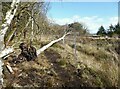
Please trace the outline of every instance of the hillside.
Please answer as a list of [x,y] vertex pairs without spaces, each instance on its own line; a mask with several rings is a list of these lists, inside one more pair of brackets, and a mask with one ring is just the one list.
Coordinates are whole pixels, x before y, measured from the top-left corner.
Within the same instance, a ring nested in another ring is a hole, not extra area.
[[[20,0],[13,0],[9,2],[1,2],[0,5],[1,10],[0,23],[1,23],[0,28],[0,88],[16,88],[20,87],[21,88],[25,87],[30,88],[40,88],[47,87],[45,88],[60,87],[80,87],[78,88],[85,87],[89,87],[112,88],[116,88],[120,87],[119,85],[120,79],[119,73],[119,69],[120,61],[119,63],[120,53],[120,25],[118,21],[117,14],[113,11],[118,11],[116,6],[116,10],[113,9],[114,4],[106,4],[100,3],[102,4],[94,3],[86,4],[82,5],[81,3],[72,3],[74,2],[66,3],[56,3],[49,1],[38,1],[34,0],[33,2],[24,2]],[[104,13],[107,9],[105,11],[105,6],[109,7],[107,6],[113,7],[109,9],[110,13]],[[100,6],[104,5],[103,10]],[[95,13],[98,12],[97,6],[99,9],[99,13]],[[51,10],[51,6],[53,6],[53,10]],[[49,12],[52,11],[51,15]],[[119,5],[117,3],[115,5]],[[88,9],[85,8],[88,7]]]
[[[77,40],[76,49],[76,55],[78,56],[75,56],[74,51],[74,46],[73,42],[69,41],[66,40],[64,45],[62,42],[60,42],[55,44],[39,55],[37,59],[34,61],[25,61],[21,63],[15,64],[11,62],[12,58],[12,56],[11,56],[4,62],[8,61],[15,72],[15,74],[10,74],[6,67],[4,67],[4,82],[5,80],[4,86],[11,87],[38,87],[117,87],[118,85],[118,75],[118,69],[119,59],[118,61],[119,55],[119,49],[118,44],[119,40],[95,40],[83,39],[79,39],[81,40]],[[50,42],[41,42],[42,45],[49,43]],[[37,43],[34,43],[36,47],[39,47]]]

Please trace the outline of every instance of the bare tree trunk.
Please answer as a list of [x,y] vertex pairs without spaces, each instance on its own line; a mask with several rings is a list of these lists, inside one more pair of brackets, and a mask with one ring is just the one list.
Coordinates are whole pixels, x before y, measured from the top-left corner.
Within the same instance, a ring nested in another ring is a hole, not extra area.
[[[3,86],[3,82],[2,71],[2,65],[4,65],[2,61],[2,56],[6,55],[7,52],[8,54],[8,50],[5,50],[4,47],[5,47],[4,42],[4,37],[12,20],[17,10],[19,2],[21,1],[19,0],[13,0],[11,5],[11,9],[7,12],[5,17],[5,21],[2,25],[2,27],[0,31],[0,56],[1,54],[0,59],[0,82]],[[10,52],[10,51],[9,50],[9,52]]]
[[55,43],[60,41],[64,39],[68,34],[69,34],[71,33],[67,33],[65,34],[60,38],[52,41],[48,44],[44,46],[40,49],[37,50],[37,55],[38,55],[45,50],[51,46]]
[[77,35],[75,31],[74,34],[74,56],[77,61],[77,57],[76,48],[76,39]]
[[63,45],[65,45],[65,38],[63,38]]
[[18,3],[21,1],[19,0],[13,0],[13,1],[11,5],[11,9],[6,13],[5,21],[2,25],[2,29],[0,31],[0,50],[3,50],[4,48],[4,37],[8,29],[8,27],[10,24],[16,12],[18,5]]
[[31,17],[32,22],[32,26],[31,37],[31,41],[33,41],[34,36],[33,32],[34,28],[34,24],[33,15],[33,8],[32,10],[32,19]]
[[27,31],[26,29],[31,21],[31,17],[29,17],[29,19],[24,29],[23,30],[24,35],[24,39],[26,39],[26,35]]

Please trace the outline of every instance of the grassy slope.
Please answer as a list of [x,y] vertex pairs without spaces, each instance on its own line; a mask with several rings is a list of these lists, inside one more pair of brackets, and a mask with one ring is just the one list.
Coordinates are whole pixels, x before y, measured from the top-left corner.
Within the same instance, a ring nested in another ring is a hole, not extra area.
[[63,87],[67,86],[72,87],[76,86],[79,87],[85,86],[96,87],[108,87],[117,86],[118,78],[118,60],[116,56],[118,56],[117,53],[115,53],[114,49],[112,52],[108,50],[114,45],[106,45],[106,42],[102,41],[102,46],[98,47],[96,44],[92,45],[94,41],[90,43],[77,43],[77,52],[76,50],[77,55],[77,59],[75,58],[74,53],[73,45],[71,44],[64,44],[64,45],[59,43],[55,44],[40,55],[38,57],[36,60],[36,61],[27,62],[23,62],[19,64],[16,65],[12,64],[11,63],[12,67],[16,73],[13,75],[8,73],[7,69],[5,67],[4,76],[5,82],[5,86],[29,86],[33,87],[37,86],[46,87],[59,87],[63,86]]

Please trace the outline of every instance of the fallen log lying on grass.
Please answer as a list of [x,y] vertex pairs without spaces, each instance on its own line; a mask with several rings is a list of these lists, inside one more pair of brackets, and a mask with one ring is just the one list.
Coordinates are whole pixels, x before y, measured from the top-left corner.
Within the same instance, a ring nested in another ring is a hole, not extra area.
[[[57,39],[52,41],[46,45],[41,48],[37,50],[37,56],[41,54],[40,53],[44,51],[54,44],[62,40],[64,40],[65,37],[71,33],[67,33],[65,34],[61,37]],[[10,53],[14,52],[14,48],[7,48],[3,50],[0,54],[0,58],[8,57]],[[14,74],[14,72],[11,66],[9,65],[11,64],[6,64],[6,66],[8,70],[11,74]]]

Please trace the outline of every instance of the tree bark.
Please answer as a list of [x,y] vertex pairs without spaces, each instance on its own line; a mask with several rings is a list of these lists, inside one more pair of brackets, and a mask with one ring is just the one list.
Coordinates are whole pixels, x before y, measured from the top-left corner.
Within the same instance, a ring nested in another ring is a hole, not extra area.
[[12,47],[10,48],[6,48],[2,51],[0,53],[0,58],[2,58],[8,55],[8,54],[13,52],[14,50]]
[[32,27],[31,36],[31,41],[33,41],[34,35],[33,33],[34,27],[33,15],[33,8],[32,11],[32,19],[31,17],[32,22],[32,26],[31,29]]
[[29,17],[29,19],[24,29],[23,28],[24,39],[26,39],[26,35],[27,31],[26,29],[31,21],[31,17]]
[[3,76],[2,71],[2,67],[4,64],[2,61],[2,57],[9,53],[9,52],[13,50],[9,49],[9,51],[3,48],[5,47],[4,42],[4,37],[12,20],[15,15],[16,11],[17,11],[18,5],[20,1],[21,0],[13,0],[11,5],[11,9],[6,13],[5,20],[3,21],[5,21],[2,25],[2,27],[0,31],[0,84],[3,85],[3,79],[2,74]]
[[18,2],[19,4],[20,0],[13,0],[12,5],[11,3],[11,8],[6,14],[5,21],[2,25],[2,29],[0,31],[0,50],[3,50],[4,48],[4,37],[6,33],[11,22],[16,12],[18,6]]
[[60,41],[64,39],[68,34],[69,34],[71,33],[67,33],[65,34],[60,38],[52,41],[48,44],[44,46],[40,49],[37,50],[37,55],[38,55],[45,50],[51,46],[55,43]]

